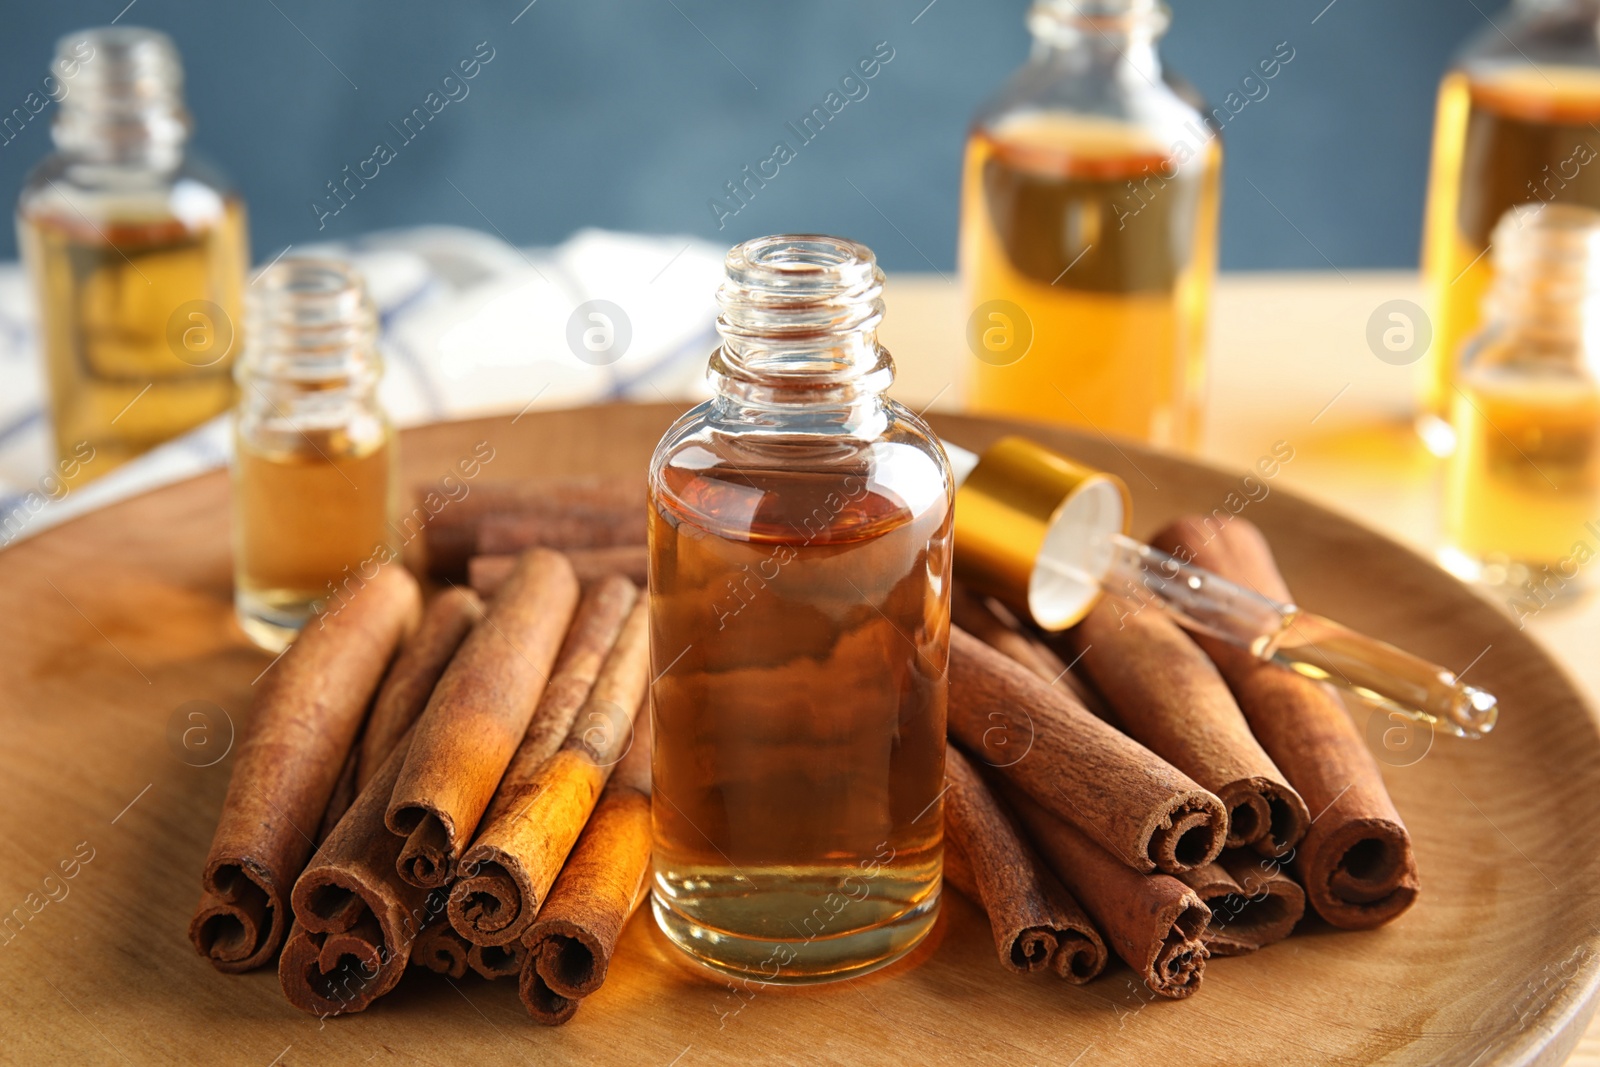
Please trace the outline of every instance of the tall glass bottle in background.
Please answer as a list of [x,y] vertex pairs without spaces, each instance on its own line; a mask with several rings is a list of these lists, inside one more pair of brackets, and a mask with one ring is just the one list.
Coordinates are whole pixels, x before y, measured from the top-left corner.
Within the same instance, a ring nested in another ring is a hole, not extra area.
[[1029,14],[1035,53],[997,98],[979,110],[969,139],[963,179],[960,256],[974,355],[967,396],[974,410],[1080,425],[1165,446],[1192,447],[1198,438],[1203,397],[1205,322],[1215,267],[1222,145],[1199,111],[1164,79],[1155,43],[1167,26],[1167,13],[1156,0],[1039,0]]
[[1458,436],[1446,483],[1445,514],[1447,545],[1440,562],[1462,577],[1523,592],[1522,607],[1531,610],[1566,599],[1593,581],[1595,545],[1600,531],[1600,211],[1566,204],[1526,204],[1508,212],[1492,234],[1494,279],[1486,305],[1484,330],[1466,342],[1453,388],[1452,423]]
[[376,395],[382,373],[375,312],[360,274],[339,260],[285,258],[263,271],[249,291],[245,343],[237,371],[240,393],[236,417],[233,471],[233,521],[236,615],[247,634],[262,647],[281,651],[317,610],[333,610],[397,555],[397,536],[392,521],[396,499],[398,455],[393,428]]
[[1447,455],[1456,440],[1449,423],[1456,367],[1465,341],[1478,329],[1492,279],[1491,232],[1509,208],[1528,202],[1569,203],[1600,207],[1600,0],[1515,0],[1509,13],[1468,45],[1442,83],[1438,100],[1422,254],[1423,271],[1431,306],[1433,340],[1426,358],[1420,431],[1429,448]]
[[75,468],[77,481],[93,478],[229,409],[235,396],[231,372],[248,256],[244,205],[219,176],[187,150],[190,119],[183,102],[181,62],[169,37],[134,27],[102,27],[62,37],[51,69],[58,106],[51,131],[57,150],[33,171],[18,201],[19,243],[35,289],[40,343],[46,368],[55,445],[62,458],[92,448],[93,460]]
[[945,451],[919,417],[882,395],[894,376],[892,360],[876,341],[884,282],[869,249],[838,237],[780,236],[752,240],[730,251],[719,300],[722,343],[710,360],[716,396],[679,419],[658,444],[650,469],[650,593],[653,727],[654,913],[667,937],[707,967],[760,982],[804,983],[860,974],[904,955],[929,931],[937,915],[942,864],[942,811],[953,487]]

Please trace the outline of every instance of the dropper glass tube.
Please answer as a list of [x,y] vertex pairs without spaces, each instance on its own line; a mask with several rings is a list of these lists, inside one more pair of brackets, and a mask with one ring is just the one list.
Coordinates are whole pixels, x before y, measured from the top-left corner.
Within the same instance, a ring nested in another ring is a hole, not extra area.
[[1465,739],[1481,737],[1494,728],[1499,710],[1495,696],[1463,682],[1451,671],[1291,603],[1275,601],[1127,536],[1130,498],[1117,478],[1084,467],[1022,438],[1006,438],[979,455],[945,442],[959,486],[956,515],[956,576],[993,595],[1049,631],[1064,629],[1081,619],[1104,594],[1163,611],[1184,628],[1238,645],[1263,661],[1335,685],[1380,708],[1435,725]]

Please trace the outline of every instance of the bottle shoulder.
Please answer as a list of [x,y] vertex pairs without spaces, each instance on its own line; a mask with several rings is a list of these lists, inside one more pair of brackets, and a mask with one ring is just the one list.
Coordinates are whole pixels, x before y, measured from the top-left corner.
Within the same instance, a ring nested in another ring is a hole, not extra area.
[[1475,382],[1494,382],[1506,387],[1518,382],[1575,388],[1592,392],[1600,385],[1600,350],[1585,343],[1580,336],[1519,329],[1501,322],[1491,324],[1463,345],[1460,357],[1460,375]]
[[1181,88],[1157,72],[1154,76],[1125,65],[1109,72],[1079,58],[1048,55],[1031,58],[975,112],[972,129],[996,135],[1013,128],[1046,125],[1082,127],[1086,132],[1120,132],[1122,138],[1144,142],[1144,147],[1169,148],[1175,141],[1192,140],[1205,129],[1202,113]]
[[895,401],[879,398],[848,413],[804,410],[754,412],[718,398],[701,404],[678,419],[658,443],[649,471],[651,495],[662,513],[730,538],[783,540],[791,523],[777,522],[775,529],[762,532],[763,518],[778,515],[826,516],[830,539],[847,540],[871,536],[884,525],[947,518],[954,501],[954,479],[941,442],[921,418]]
[[1600,70],[1600,37],[1596,36],[1595,26],[1600,17],[1600,0],[1547,0],[1539,3],[1517,3],[1493,25],[1484,27],[1470,38],[1456,54],[1456,66],[1471,73],[1491,73],[1502,68],[1563,68]]
[[17,214],[26,220],[58,218],[79,225],[84,220],[133,221],[175,218],[195,229],[222,221],[226,215],[242,216],[243,206],[234,188],[225,176],[202,155],[189,150],[174,168],[158,168],[87,161],[58,151],[47,156],[30,172],[17,201]]

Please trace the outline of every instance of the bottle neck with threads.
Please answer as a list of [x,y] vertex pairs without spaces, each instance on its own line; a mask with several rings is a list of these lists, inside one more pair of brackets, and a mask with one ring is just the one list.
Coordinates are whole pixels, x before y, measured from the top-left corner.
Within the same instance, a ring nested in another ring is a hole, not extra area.
[[779,235],[751,240],[732,249],[726,259],[726,280],[718,293],[718,330],[723,342],[711,358],[709,374],[721,402],[741,409],[779,409],[810,408],[864,412],[875,408],[895,375],[891,357],[877,342],[876,330],[883,317],[883,277],[869,248],[842,238],[814,235]]
[[1495,280],[1484,305],[1490,332],[1502,341],[1507,357],[1520,361],[1538,362],[1551,369],[1600,371],[1600,212],[1575,205],[1536,203],[1512,208],[1497,225],[1491,238]]
[[60,87],[59,107],[52,126],[52,137],[58,149],[70,160],[99,165],[169,171],[181,164],[192,123],[184,102],[182,65],[174,44],[165,34],[144,28],[111,26],[82,31],[59,39],[51,74]]
[[1169,11],[1157,0],[1037,0],[1028,12],[1027,23],[1035,41],[1035,58],[1070,55],[1088,56],[1097,69],[1126,68],[1149,79],[1158,80],[1162,71],[1156,44],[1170,22]]
[[261,274],[249,290],[244,334],[246,345],[236,371],[243,419],[332,429],[353,413],[376,412],[376,390],[382,371],[375,310],[360,274],[349,264],[332,259],[284,258]]

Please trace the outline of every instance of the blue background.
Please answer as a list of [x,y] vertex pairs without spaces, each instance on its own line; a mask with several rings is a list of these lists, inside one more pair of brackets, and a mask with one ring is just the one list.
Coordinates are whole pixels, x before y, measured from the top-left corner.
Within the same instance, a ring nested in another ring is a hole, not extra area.
[[[555,0],[431,4],[415,0],[136,0],[121,21],[165,29],[183,52],[199,147],[232,175],[248,200],[257,262],[291,244],[428,221],[492,229],[518,244],[554,243],[581,226],[695,234],[727,244],[764,232],[820,229],[868,242],[891,270],[951,270],[954,258],[959,161],[968,116],[1026,56],[1025,0],[818,0],[790,3],[721,0]],[[1227,127],[1222,265],[1230,269],[1403,267],[1416,263],[1435,87],[1452,54],[1502,6],[1485,0],[1173,0],[1174,18],[1162,54],[1215,104],[1282,40],[1296,57]],[[753,164],[859,60],[885,39],[896,52],[861,101],[851,104],[722,230],[706,204],[746,163]],[[48,4],[10,5],[0,46],[0,112],[18,105],[43,77],[57,36],[116,17],[122,0],[53,0]],[[414,107],[482,40],[495,50],[463,100],[449,105],[320,233],[312,205],[347,163],[353,167]],[[13,198],[30,167],[50,149],[45,121],[53,106],[0,151],[0,191]],[[7,232],[0,255],[16,256]]]

